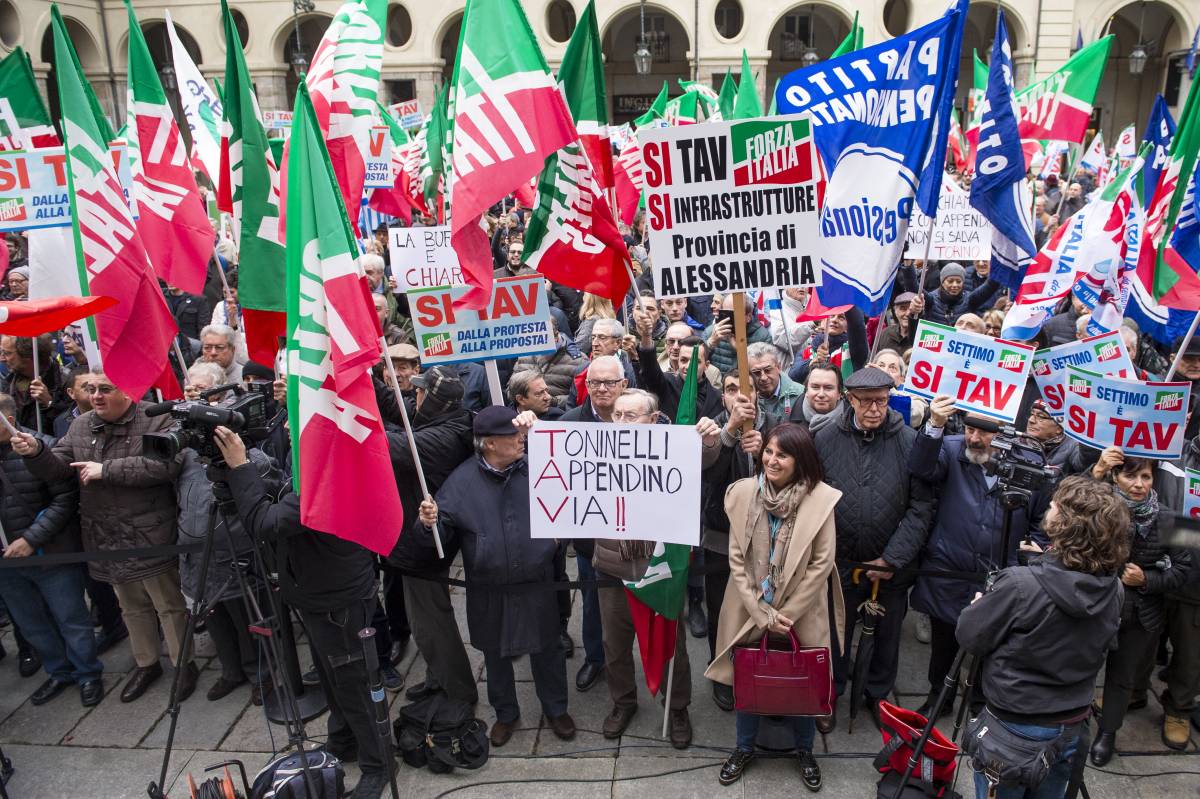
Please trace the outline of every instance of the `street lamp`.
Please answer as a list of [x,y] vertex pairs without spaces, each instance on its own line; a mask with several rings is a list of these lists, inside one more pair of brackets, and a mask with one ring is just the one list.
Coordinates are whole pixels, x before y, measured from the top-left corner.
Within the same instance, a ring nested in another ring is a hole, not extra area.
[[308,59],[303,50],[299,17],[300,13],[312,13],[315,9],[315,3],[311,0],[292,0],[295,49],[291,59],[292,66],[298,77],[308,69]]
[[820,57],[815,47],[809,46],[804,49],[801,57],[804,67],[811,67],[820,61]]
[[1136,76],[1142,75],[1148,59],[1148,53],[1146,48],[1143,43],[1143,35],[1145,16],[1145,0],[1141,2],[1141,12],[1138,35],[1138,41],[1129,56],[1129,68],[1131,75]]
[[161,83],[164,90],[169,91],[173,91],[177,88],[176,73],[174,69],[170,64],[165,64],[160,71]]
[[653,55],[648,45],[645,26],[645,0],[640,1],[640,33],[636,49],[633,56],[636,73],[640,75],[650,75],[653,59]]

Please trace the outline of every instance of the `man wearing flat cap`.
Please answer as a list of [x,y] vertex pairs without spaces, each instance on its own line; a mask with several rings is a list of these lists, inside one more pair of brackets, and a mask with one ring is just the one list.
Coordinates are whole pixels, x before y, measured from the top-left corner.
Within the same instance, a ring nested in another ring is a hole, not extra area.
[[[875,645],[865,683],[854,688],[863,691],[872,718],[878,723],[878,703],[892,692],[897,674],[902,622],[907,608],[907,591],[912,582],[885,570],[866,570],[856,584],[853,579],[854,570],[843,563],[853,561],[888,567],[910,567],[916,562],[933,517],[934,495],[930,484],[910,474],[908,463],[916,432],[905,424],[903,416],[887,406],[894,379],[884,370],[869,366],[854,372],[845,382],[847,401],[842,409],[810,426],[825,472],[825,481],[843,493],[835,511],[837,532],[836,556],[846,607],[855,608],[871,597],[871,582],[879,582],[878,600],[887,612],[875,623]],[[839,696],[845,691],[854,623],[848,618],[845,641],[841,641],[834,664],[835,685]],[[823,733],[832,730],[837,719],[832,715],[816,722]]]
[[[939,487],[939,500],[931,534],[922,553],[919,568],[983,573],[1016,564],[1018,545],[1028,534],[1036,532],[1050,494],[1036,491],[1028,505],[1014,509],[1007,552],[1001,550],[1004,513],[997,477],[987,473],[984,466],[993,456],[992,442],[1000,427],[997,421],[975,413],[965,413],[963,435],[942,435],[947,422],[955,410],[953,397],[937,396],[930,405],[930,418],[916,439],[910,458],[911,473]],[[911,597],[914,608],[929,615],[931,626],[931,644],[928,677],[930,686],[928,698],[918,711],[928,717],[959,649],[954,633],[959,615],[981,588],[978,582],[951,579],[918,577]],[[953,710],[946,705],[941,713],[948,716]]]
[[575,723],[567,712],[567,685],[565,653],[559,642],[559,612],[554,592],[511,589],[553,582],[556,541],[530,538],[529,478],[525,452],[526,435],[537,419],[530,410],[520,414],[505,406],[492,406],[477,412],[473,424],[475,456],[457,466],[433,499],[423,500],[412,534],[432,547],[432,525],[437,522],[447,558],[461,551],[467,581],[476,584],[467,593],[467,619],[471,645],[484,653],[488,700],[497,716],[489,736],[492,746],[501,747],[509,741],[521,717],[513,669],[515,659],[528,654],[536,693],[552,733],[565,741],[575,736]]

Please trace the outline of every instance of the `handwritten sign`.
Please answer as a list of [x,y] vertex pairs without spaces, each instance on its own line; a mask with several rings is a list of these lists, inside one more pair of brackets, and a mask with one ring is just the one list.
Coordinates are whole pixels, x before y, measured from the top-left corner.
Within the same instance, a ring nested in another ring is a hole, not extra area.
[[390,188],[394,185],[395,177],[392,172],[391,161],[391,141],[390,132],[387,127],[372,127],[367,142],[367,150],[363,153],[365,164],[365,172],[364,189],[385,188]]
[[1010,423],[1015,421],[1031,365],[1034,348],[1025,344],[1003,340],[922,320],[919,324],[904,388],[910,393],[929,399],[942,395],[953,397],[957,408]]
[[549,310],[544,278],[539,274],[496,279],[488,307],[478,311],[453,306],[468,291],[467,285],[415,290],[408,295],[421,363],[425,366],[466,361],[478,361],[552,353],[557,347],[551,332]]
[[535,539],[560,538],[588,538],[655,541],[697,546],[700,532],[701,441],[693,426],[679,425],[540,422],[531,429],[527,443],[529,460],[531,537]]
[[[65,152],[63,148],[58,147],[19,152],[0,152],[0,231],[10,231],[52,227],[71,226],[71,218]],[[110,144],[109,152],[128,203],[132,187],[132,177],[124,141]]]
[[714,122],[640,131],[647,215],[657,296],[661,298],[814,285],[820,273],[814,259],[819,237],[815,175],[815,153],[809,117],[800,115],[730,122]]
[[418,289],[445,286],[465,285],[457,254],[451,245],[451,234],[449,225],[429,227],[410,227],[390,228],[388,234],[391,270],[397,281],[396,293]]
[[1200,471],[1185,468],[1185,489],[1183,514],[1191,518],[1200,518]]
[[[968,192],[947,174],[943,180],[932,241],[929,245],[929,259],[961,261],[988,260],[991,256],[991,224],[982,214],[970,206]],[[918,208],[911,218],[906,237],[905,258],[924,259],[931,220]]]
[[1050,414],[1061,419],[1063,413],[1066,367],[1071,366],[1102,374],[1113,375],[1127,379],[1135,379],[1136,372],[1119,331],[1109,332],[1037,351],[1033,360],[1032,373]]
[[1122,379],[1068,366],[1066,380],[1064,428],[1067,435],[1081,443],[1100,449],[1112,446],[1120,447],[1126,455],[1146,458],[1171,459],[1178,457],[1182,451],[1190,391],[1190,382],[1146,382]]
[[424,120],[419,100],[413,99],[393,104],[388,109],[404,129],[411,129],[420,127]]

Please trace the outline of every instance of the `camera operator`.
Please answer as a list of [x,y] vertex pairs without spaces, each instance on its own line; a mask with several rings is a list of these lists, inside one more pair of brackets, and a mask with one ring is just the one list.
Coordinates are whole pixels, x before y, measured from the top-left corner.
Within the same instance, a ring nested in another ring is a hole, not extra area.
[[[147,417],[148,404],[136,402],[112,383],[98,366],[91,370],[93,381],[87,384],[93,409],[76,418],[63,438],[49,448],[31,434],[22,432],[12,438],[13,450],[27,458],[30,472],[50,482],[78,476],[80,487],[80,519],[84,552],[131,549],[174,544],[176,536],[176,504],[173,484],[179,472],[182,457],[163,461],[143,454],[143,434],[167,429],[173,423],[169,417]],[[114,586],[128,631],[136,666],[120,695],[121,702],[134,702],[161,676],[159,628],[161,624],[175,668],[185,668],[177,695],[181,702],[193,693],[199,673],[194,664],[178,662],[186,626],[186,606],[180,587],[177,557],[167,557],[92,561],[87,565],[93,577]]]
[[[946,423],[955,412],[953,397],[937,396],[930,405],[930,419],[918,435],[910,456],[911,473],[939,487],[939,499],[931,535],[924,546],[919,567],[923,569],[984,572],[1016,563],[1017,543],[1035,529],[1044,503],[1039,493],[1013,511],[1008,552],[1000,553],[1004,515],[1003,488],[997,476],[986,473],[984,466],[996,453],[991,445],[999,430],[999,423],[976,414],[964,415],[964,435],[943,435]],[[954,632],[959,616],[978,588],[978,583],[965,580],[918,576],[911,598],[913,608],[929,615],[931,626],[931,646],[928,670],[929,696],[917,712],[929,717],[958,650]],[[941,711],[942,715],[951,713],[949,702]]]
[[[1048,755],[1049,769],[1039,784],[998,785],[994,794],[986,774],[976,766],[976,799],[1058,799],[1065,795],[1072,772],[1072,759],[1086,732],[1095,681],[1119,627],[1123,592],[1117,576],[1128,555],[1129,513],[1124,502],[1112,488],[1082,476],[1071,476],[1060,482],[1041,524],[1052,548],[1026,566],[1015,566],[1000,571],[989,591],[977,597],[960,615],[955,633],[960,647],[982,659],[981,686],[988,704],[963,737],[977,762],[1016,767],[1034,760],[1044,746],[1054,747]],[[1074,765],[1082,770],[1081,756]]]
[[377,595],[372,553],[358,545],[301,525],[299,497],[288,489],[278,501],[273,500],[254,465],[249,461],[243,440],[223,425],[215,428],[214,438],[228,468],[226,478],[244,528],[255,538],[277,546],[280,592],[285,603],[298,609],[317,655],[315,665],[329,704],[327,751],[346,762],[357,758],[363,774],[353,795],[358,799],[378,799],[387,783],[386,765],[374,729],[374,712],[367,693],[368,677],[357,633],[370,624]]

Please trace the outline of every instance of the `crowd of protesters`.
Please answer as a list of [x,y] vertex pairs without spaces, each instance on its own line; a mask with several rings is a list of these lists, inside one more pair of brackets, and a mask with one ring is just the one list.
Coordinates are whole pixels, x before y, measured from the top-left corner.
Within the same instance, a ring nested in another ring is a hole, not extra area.
[[[786,289],[775,308],[744,295],[750,392],[741,389],[735,331],[726,314],[739,295],[654,300],[650,247],[640,217],[626,235],[638,280],[622,305],[548,281],[555,350],[498,363],[505,404],[493,404],[480,363],[422,369],[404,295],[394,291],[385,234],[366,240],[363,261],[429,493],[423,496],[400,407],[380,363],[373,372],[405,518],[398,545],[387,559],[321,534],[290,540],[315,560],[280,577],[318,652],[337,643],[332,611],[355,608],[339,625],[375,626],[384,684],[392,692],[405,689],[395,666],[412,642],[428,665],[424,682],[406,687],[409,701],[441,693],[474,706],[480,698],[465,646],[483,653],[493,748],[507,745],[523,713],[542,713],[556,737],[574,738],[567,661],[575,657],[574,691],[587,692],[603,681],[611,700],[602,735],[619,739],[639,709],[633,626],[621,588],[586,586],[581,590],[582,641],[566,632],[573,604],[567,591],[466,592],[466,629],[458,626],[444,579],[459,556],[468,580],[507,586],[565,580],[567,559],[574,558],[580,579],[640,580],[653,550],[652,542],[530,539],[525,434],[539,420],[669,424],[686,409],[703,441],[701,522],[683,623],[692,636],[708,639],[708,664],[690,664],[683,634],[678,637],[668,710],[669,742],[681,750],[692,744],[691,701],[712,701],[724,711],[735,710],[731,649],[769,634],[831,649],[839,709],[829,716],[790,720],[801,782],[814,792],[823,785],[814,736],[834,730],[852,692],[877,725],[882,701],[895,700],[903,624],[911,603],[918,637],[928,645],[929,696],[916,709],[928,716],[961,646],[1000,657],[1006,647],[960,619],[1002,612],[974,604],[978,582],[912,573],[912,569],[983,573],[1015,565],[1022,547],[1045,569],[1074,570],[1083,582],[1108,568],[1125,587],[1118,624],[1086,643],[1108,659],[1103,691],[1093,701],[1095,674],[1074,674],[1072,636],[1042,641],[1041,664],[1074,688],[1035,698],[1039,707],[1006,709],[1039,730],[1094,711],[1100,721],[1090,760],[1107,764],[1126,714],[1148,705],[1152,670],[1162,666],[1162,740],[1170,749],[1186,748],[1200,688],[1200,579],[1189,552],[1162,543],[1159,519],[1182,508],[1183,467],[1200,467],[1196,416],[1181,460],[1162,464],[1071,441],[1030,382],[1017,424],[1036,440],[1073,494],[1055,503],[1056,484],[1045,485],[1013,515],[1009,551],[1001,551],[1004,511],[995,476],[986,468],[999,427],[986,417],[956,412],[950,399],[906,396],[902,387],[919,319],[997,336],[1012,298],[988,276],[988,260],[968,264],[904,262],[886,314],[870,321],[855,309],[801,322],[810,290]],[[206,700],[246,689],[256,705],[275,688],[262,671],[230,565],[294,516],[294,506],[273,503],[292,470],[286,426],[249,449],[227,430],[219,436],[239,514],[218,513],[211,478],[192,450],[165,461],[145,454],[141,435],[170,429],[170,417],[145,414],[152,397],[130,397],[88,360],[78,327],[35,339],[0,338],[0,411],[19,432],[0,429],[0,520],[9,568],[0,569],[0,595],[14,633],[21,676],[45,673],[30,702],[41,706],[75,685],[85,707],[104,701],[101,655],[127,638],[136,666],[119,691],[119,702],[136,702],[162,674],[163,639],[185,701],[196,688],[198,671],[182,639],[201,576],[198,553],[38,567],[39,554],[125,550],[219,538],[206,583],[225,587],[201,622],[222,670]],[[163,288],[179,326],[177,375],[188,399],[232,383],[271,383],[272,406],[285,402],[286,383],[273,369],[248,360],[237,290],[237,250],[222,241],[204,295]],[[361,797],[382,792],[383,755],[372,741],[363,685],[332,677],[323,657],[305,680],[326,683],[331,705],[329,750],[363,765]],[[1089,490],[1122,506],[1120,562],[1055,560],[1069,538],[1064,508],[1088,505]],[[1127,322],[1121,333],[1142,377],[1155,380],[1179,354],[1177,377],[1200,387],[1200,342],[1163,347]],[[490,217],[496,276],[523,274],[523,211],[505,206]],[[1060,204],[1057,185],[1042,187],[1036,233],[1041,240],[1080,206],[1089,178],[1082,172]],[[734,783],[753,760],[761,717],[737,712],[735,750],[720,772],[721,783]],[[858,608],[873,598],[883,609],[861,680],[849,678]],[[1085,309],[1072,299],[1044,326],[1036,343],[1046,347],[1083,337]],[[5,299],[25,299],[29,278],[20,237],[10,236]],[[514,680],[514,661],[528,655],[539,707],[520,707]],[[683,409],[685,378],[693,361],[700,377],[693,408]],[[693,667],[708,679],[712,697],[693,697]],[[985,671],[983,693],[1008,689],[1000,675]],[[1063,614],[1096,612],[1081,592]]]

